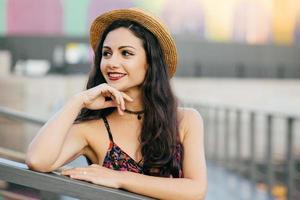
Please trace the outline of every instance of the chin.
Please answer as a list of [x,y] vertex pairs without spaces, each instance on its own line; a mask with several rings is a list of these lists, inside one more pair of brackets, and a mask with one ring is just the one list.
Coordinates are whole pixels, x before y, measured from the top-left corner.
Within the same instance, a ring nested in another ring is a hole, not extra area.
[[122,92],[126,91],[127,88],[124,83],[117,83],[111,82],[107,82],[107,84],[113,87],[119,91],[123,91]]

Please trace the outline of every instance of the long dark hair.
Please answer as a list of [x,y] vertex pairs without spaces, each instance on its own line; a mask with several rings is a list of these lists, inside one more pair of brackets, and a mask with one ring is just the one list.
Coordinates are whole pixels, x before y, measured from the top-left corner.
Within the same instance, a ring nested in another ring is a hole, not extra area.
[[[140,136],[143,170],[145,174],[166,177],[170,176],[179,177],[179,169],[181,164],[176,158],[178,143],[181,147],[180,150],[182,155],[182,146],[179,141],[177,111],[177,101],[171,89],[168,74],[168,69],[164,59],[161,47],[156,37],[148,30],[139,24],[135,22],[127,20],[117,20],[112,23],[104,32],[95,53],[94,64],[87,83],[87,89],[91,88],[106,82],[100,70],[100,65],[102,54],[103,43],[108,33],[118,28],[123,27],[131,30],[134,35],[142,40],[146,54],[148,66],[144,81],[141,87],[142,97],[145,112]],[[84,108],[75,121],[75,124],[86,120],[97,119],[106,116],[113,112],[116,108],[109,108],[98,110],[91,110]]]

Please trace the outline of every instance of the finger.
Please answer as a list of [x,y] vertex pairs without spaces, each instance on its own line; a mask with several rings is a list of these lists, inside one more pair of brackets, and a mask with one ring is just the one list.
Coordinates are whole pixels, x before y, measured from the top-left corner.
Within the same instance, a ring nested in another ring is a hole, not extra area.
[[68,176],[72,174],[73,173],[75,173],[75,170],[65,170],[60,173],[63,175]]
[[128,95],[123,92],[121,92],[122,95],[125,100],[132,102],[133,100],[133,98],[132,98]]
[[72,172],[76,170],[73,168],[72,169],[68,169],[62,170],[61,174],[66,175],[68,175]]
[[[122,93],[116,89],[110,86],[107,86],[107,90],[112,94],[111,98],[115,101],[117,102],[119,109],[124,110],[125,108],[125,104]],[[118,112],[122,115],[124,113],[122,112]]]
[[121,104],[120,105],[122,110],[125,110],[125,102],[123,97],[121,93],[120,92],[120,96],[119,96]]
[[117,105],[120,105],[120,101],[118,97],[118,95],[116,91],[111,91],[111,95],[112,93],[111,97],[115,102],[116,100]]
[[125,114],[124,113],[122,109],[121,109],[119,105],[118,106],[117,108],[119,113],[121,115]]
[[93,165],[89,165],[89,167],[94,168],[99,168],[100,166],[96,164],[91,164]]
[[86,175],[74,174],[70,176],[70,178],[80,180],[89,181],[87,182],[92,182],[93,177],[89,175],[88,176]]
[[107,91],[103,91],[101,94],[102,96],[111,98],[112,96],[111,92]]
[[75,173],[88,170],[88,168],[84,167],[76,167],[78,168],[74,168],[63,170],[62,173],[64,175],[70,175],[71,173]]
[[76,175],[80,176],[78,175],[86,176],[90,175],[94,173],[93,170],[96,168],[90,168],[90,170],[78,171],[80,170],[69,172],[66,174],[62,174],[64,175],[71,176],[69,177],[74,176],[78,176]]
[[118,102],[118,105],[122,111],[123,110],[125,109],[125,103],[123,98],[122,93],[115,89],[114,89],[116,101]]
[[88,170],[88,167],[76,167],[72,169],[76,171],[81,171]]
[[98,85],[95,90],[97,90],[97,93],[100,94],[104,91],[105,91],[108,86],[108,84],[107,83],[103,83],[103,84]]
[[113,107],[117,107],[118,106],[116,102],[114,101],[105,101],[103,105],[103,108]]
[[125,102],[121,94],[122,93],[119,93],[120,105],[121,106],[119,106],[122,112],[123,115],[125,113],[123,112],[125,109]]

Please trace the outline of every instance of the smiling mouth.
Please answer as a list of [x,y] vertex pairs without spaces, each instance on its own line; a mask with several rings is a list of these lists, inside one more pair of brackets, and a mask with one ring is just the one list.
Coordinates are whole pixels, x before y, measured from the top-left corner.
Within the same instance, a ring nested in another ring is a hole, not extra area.
[[124,77],[126,74],[115,72],[109,72],[108,75],[109,80],[115,81],[120,79]]

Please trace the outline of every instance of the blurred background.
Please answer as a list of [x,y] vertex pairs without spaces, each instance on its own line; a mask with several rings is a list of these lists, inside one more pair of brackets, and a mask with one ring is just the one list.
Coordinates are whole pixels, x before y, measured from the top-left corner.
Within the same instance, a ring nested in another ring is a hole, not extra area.
[[[300,49],[300,0],[188,0],[184,1],[176,0],[101,0],[0,0],[0,157],[22,162],[28,145],[45,120],[49,119],[71,96],[84,89],[93,58],[93,53],[89,43],[89,28],[93,19],[101,13],[116,8],[140,7],[158,15],[167,25],[175,38],[179,54],[179,62],[176,75],[171,81],[174,90],[183,106],[191,106],[199,110],[204,119],[205,127],[205,145],[208,168],[209,185],[207,200],[222,199],[230,200],[241,199],[300,199]],[[35,199],[42,198],[39,191],[4,182],[0,184],[0,199],[23,199],[29,197]]]

